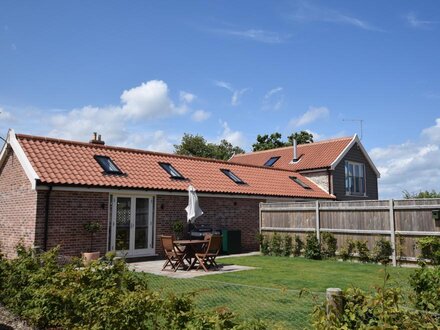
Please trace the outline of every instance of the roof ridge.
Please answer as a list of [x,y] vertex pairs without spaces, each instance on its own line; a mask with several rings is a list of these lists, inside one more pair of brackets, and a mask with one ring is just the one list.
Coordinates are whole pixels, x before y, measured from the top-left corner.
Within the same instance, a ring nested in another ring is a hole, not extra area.
[[[353,138],[353,136],[345,136],[347,137],[343,137],[328,139],[310,143],[298,144],[297,147],[299,148],[303,146],[315,145],[328,143],[335,142],[343,140],[350,140],[350,142]],[[249,152],[250,153],[238,154],[234,155],[233,158],[238,157],[246,156],[255,154],[259,154],[268,152],[272,152],[276,150],[282,150],[292,148],[292,145],[283,147],[277,148],[275,148],[257,151]]]
[[174,158],[189,159],[216,163],[223,164],[227,166],[232,165],[255,168],[260,168],[270,170],[289,172],[293,173],[297,173],[297,171],[287,169],[275,168],[264,166],[237,163],[232,161],[226,161],[209,158],[174,154],[169,153],[152,151],[140,149],[123,147],[112,146],[108,145],[101,145],[78,141],[38,136],[22,134],[16,134],[17,139],[40,140],[38,141],[50,142],[73,145],[82,146],[91,148],[102,149],[107,149],[112,150],[132,153],[149,154],[153,155],[169,157]]

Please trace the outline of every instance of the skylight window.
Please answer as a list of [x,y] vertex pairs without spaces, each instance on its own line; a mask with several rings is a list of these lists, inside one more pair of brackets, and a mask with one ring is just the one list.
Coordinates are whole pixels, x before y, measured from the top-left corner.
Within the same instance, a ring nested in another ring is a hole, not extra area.
[[264,165],[265,166],[271,167],[272,166],[276,163],[274,162],[277,162],[280,157],[281,156],[273,156],[275,157],[271,157],[269,160],[268,159]]
[[231,171],[227,169],[221,169],[221,171],[233,181],[238,184],[244,184],[246,183],[242,180]]
[[291,179],[296,183],[305,189],[311,189],[311,187],[309,186],[301,180],[298,178],[294,176],[290,176],[290,180]]
[[159,163],[159,165],[172,177],[170,178],[179,179],[185,179],[171,164],[167,163]]
[[105,156],[96,156],[94,157],[96,160],[107,174],[122,174],[122,172],[117,166],[109,157]]

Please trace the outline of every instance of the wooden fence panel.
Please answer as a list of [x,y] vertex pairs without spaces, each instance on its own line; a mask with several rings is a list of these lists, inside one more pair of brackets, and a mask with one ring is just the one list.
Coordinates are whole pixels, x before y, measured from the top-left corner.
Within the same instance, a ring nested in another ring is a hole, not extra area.
[[379,238],[384,237],[391,241],[392,246],[395,247],[393,255],[393,264],[396,265],[396,258],[402,255],[409,260],[415,260],[420,252],[417,248],[416,243],[417,238],[425,236],[440,236],[440,220],[433,220],[432,211],[440,209],[440,199],[416,199],[412,200],[389,200],[367,201],[322,201],[282,203],[260,203],[260,231],[265,233],[282,232],[292,235],[299,234],[302,238],[308,232],[315,232],[319,240],[321,232],[332,232],[338,240],[338,248],[346,244],[348,239],[367,241],[368,246],[371,250]]

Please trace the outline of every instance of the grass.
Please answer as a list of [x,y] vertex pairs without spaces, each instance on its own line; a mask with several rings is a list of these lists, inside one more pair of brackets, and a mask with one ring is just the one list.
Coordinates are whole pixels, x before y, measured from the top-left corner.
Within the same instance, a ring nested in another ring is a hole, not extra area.
[[[381,285],[383,281],[384,270],[384,266],[373,264],[364,264],[348,262],[340,262],[333,260],[311,260],[303,258],[295,258],[264,256],[251,256],[247,257],[232,257],[219,260],[223,263],[228,263],[254,267],[258,269],[225,274],[213,275],[209,276],[210,280],[261,286],[272,288],[283,287],[294,290],[300,290],[305,288],[313,292],[324,292],[329,287],[345,289],[351,286],[357,286],[364,290],[372,290],[374,286]],[[388,266],[388,271],[391,275],[391,279],[390,284],[407,285],[409,275],[413,270],[408,268],[394,267]]]
[[[202,308],[219,308],[226,307],[235,312],[244,318],[259,318],[283,323],[287,329],[306,328],[310,327],[310,314],[314,306],[323,302],[325,298],[325,290],[330,287],[337,287],[345,289],[351,286],[356,286],[366,290],[370,290],[383,283],[384,267],[379,265],[342,262],[331,260],[318,261],[301,258],[295,258],[264,256],[249,256],[245,257],[231,257],[219,259],[219,263],[251,266],[257,269],[186,279],[176,279],[148,274],[139,274],[149,277],[152,289],[160,290],[165,294],[169,293],[182,294],[194,293],[195,304]],[[389,284],[407,288],[408,278],[413,269],[386,267],[392,276]],[[299,294],[302,289],[313,293]]]

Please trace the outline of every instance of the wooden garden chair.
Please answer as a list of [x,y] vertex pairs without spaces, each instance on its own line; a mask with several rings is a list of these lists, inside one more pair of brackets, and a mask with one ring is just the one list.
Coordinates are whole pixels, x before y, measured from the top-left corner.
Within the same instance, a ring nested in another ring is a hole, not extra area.
[[199,264],[196,270],[203,268],[207,272],[209,267],[213,267],[218,268],[218,266],[215,260],[219,253],[221,248],[222,237],[218,235],[213,235],[209,238],[209,242],[206,246],[206,249],[202,252],[194,254]]
[[166,260],[163,266],[162,271],[168,266],[172,266],[171,267],[172,270],[177,271],[178,267],[183,266],[185,265],[184,261],[185,257],[185,252],[183,252],[175,247],[172,236],[166,236],[162,235],[161,238],[161,243],[164,250]]

